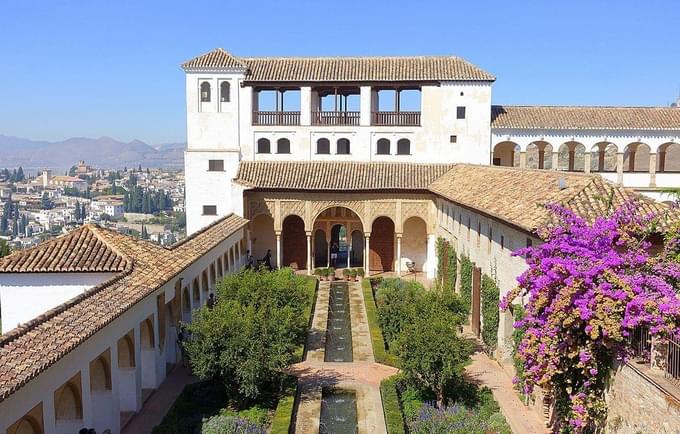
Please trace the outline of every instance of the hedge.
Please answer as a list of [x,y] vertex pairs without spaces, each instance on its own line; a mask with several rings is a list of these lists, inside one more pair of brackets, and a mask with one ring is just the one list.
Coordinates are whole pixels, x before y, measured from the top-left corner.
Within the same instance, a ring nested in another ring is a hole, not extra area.
[[456,253],[449,241],[439,236],[436,243],[437,269],[437,285],[444,289],[452,290],[455,288],[456,280],[456,273],[457,263]]
[[497,346],[497,342],[499,322],[499,313],[500,291],[493,278],[483,274],[481,284],[481,300],[482,322],[482,329],[481,331],[482,339],[487,346],[494,348]]
[[290,375],[286,382],[286,387],[279,399],[273,418],[272,423],[271,434],[288,434],[290,431],[293,418],[296,393],[297,383],[297,379]]
[[383,409],[387,431],[388,434],[405,434],[404,420],[400,405],[400,402],[397,390],[397,377],[393,376],[385,379],[381,382],[380,387]]
[[460,286],[461,294],[461,298],[469,313],[471,308],[472,286],[472,282],[473,264],[467,256],[462,255],[460,260],[461,268],[460,276],[461,282]]
[[[308,294],[312,296],[309,298],[311,301],[305,309],[304,314],[307,319],[308,327],[309,329],[311,327],[314,308],[316,303],[317,292],[319,280],[312,277],[308,277],[307,288]],[[294,359],[296,362],[300,362],[304,360],[305,348],[305,342],[296,348],[294,355]]]
[[374,356],[376,362],[391,366],[398,367],[398,361],[397,357],[387,352],[385,343],[378,319],[377,308],[370,280],[364,278],[362,281],[362,286],[364,302],[369,328]]

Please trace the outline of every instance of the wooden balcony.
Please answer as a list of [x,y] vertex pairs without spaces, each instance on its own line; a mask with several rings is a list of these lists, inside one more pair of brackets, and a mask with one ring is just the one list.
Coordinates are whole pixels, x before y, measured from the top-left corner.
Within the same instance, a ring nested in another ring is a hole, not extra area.
[[360,111],[312,111],[312,125],[347,125],[356,126],[360,125]]
[[420,126],[420,122],[421,112],[379,112],[372,112],[372,124],[380,126]]
[[285,125],[300,125],[300,111],[253,111],[253,116],[252,121],[253,125],[274,125],[278,126]]

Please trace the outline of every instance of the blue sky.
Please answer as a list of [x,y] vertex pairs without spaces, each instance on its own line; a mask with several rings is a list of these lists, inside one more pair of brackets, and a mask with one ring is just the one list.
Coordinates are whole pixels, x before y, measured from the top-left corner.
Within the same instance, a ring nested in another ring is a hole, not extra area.
[[237,55],[403,55],[454,54],[464,57],[498,77],[493,89],[494,104],[669,105],[680,93],[680,1],[658,1],[463,1],[264,1],[102,1],[0,1],[0,134],[54,140],[75,136],[109,136],[124,140],[137,138],[150,143],[185,141],[184,86],[180,62],[219,46]]

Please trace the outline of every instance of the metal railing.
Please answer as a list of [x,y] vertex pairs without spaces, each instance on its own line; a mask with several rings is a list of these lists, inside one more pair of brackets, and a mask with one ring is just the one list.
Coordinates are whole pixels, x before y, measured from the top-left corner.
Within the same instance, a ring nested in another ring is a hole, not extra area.
[[627,338],[630,351],[632,356],[639,361],[650,361],[651,344],[651,340],[648,327],[636,327]]
[[680,339],[670,336],[668,338],[668,345],[666,359],[665,373],[665,377],[675,383],[680,383]]

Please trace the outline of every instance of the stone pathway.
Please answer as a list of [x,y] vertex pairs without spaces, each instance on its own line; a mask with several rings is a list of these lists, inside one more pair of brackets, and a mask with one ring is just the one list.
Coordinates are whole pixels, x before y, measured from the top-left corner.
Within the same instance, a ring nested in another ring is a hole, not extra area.
[[472,357],[472,363],[465,368],[469,378],[490,389],[499,405],[503,414],[514,433],[521,434],[543,434],[549,432],[538,414],[521,402],[517,394],[513,388],[512,379],[498,363],[488,357],[485,353],[478,351]]
[[172,406],[186,385],[188,385],[199,380],[190,374],[189,370],[180,364],[173,369],[157,391],[153,393],[145,403],[141,411],[134,415],[130,421],[121,432],[124,434],[148,434],[152,432],[153,428],[161,422]]
[[379,386],[383,379],[397,373],[397,369],[376,363],[374,359],[361,287],[356,283],[349,283],[353,355],[353,362],[324,362],[324,358],[330,284],[321,281],[311,329],[308,335],[306,360],[291,367],[290,372],[299,378],[300,398],[296,422],[296,434],[319,434],[322,387],[332,387],[355,391],[357,395],[358,434],[386,434],[386,429]]

